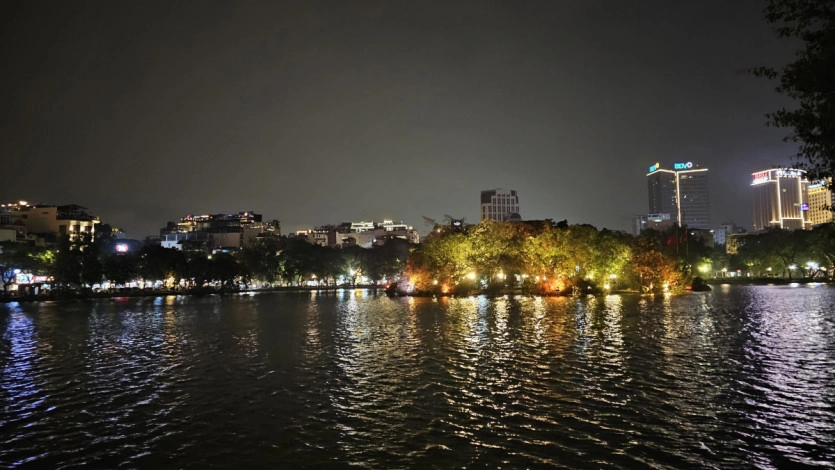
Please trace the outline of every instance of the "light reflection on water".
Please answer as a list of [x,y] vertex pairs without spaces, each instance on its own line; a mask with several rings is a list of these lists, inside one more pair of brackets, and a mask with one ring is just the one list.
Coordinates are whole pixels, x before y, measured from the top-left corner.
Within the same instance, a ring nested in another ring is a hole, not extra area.
[[588,468],[743,468],[832,467],[835,456],[835,290],[825,285],[790,287],[718,287],[712,292],[675,297],[607,296],[580,299],[531,297],[389,298],[367,290],[197,297],[169,297],[5,305],[0,315],[0,466],[199,467],[310,467],[357,466],[367,468],[537,467]]

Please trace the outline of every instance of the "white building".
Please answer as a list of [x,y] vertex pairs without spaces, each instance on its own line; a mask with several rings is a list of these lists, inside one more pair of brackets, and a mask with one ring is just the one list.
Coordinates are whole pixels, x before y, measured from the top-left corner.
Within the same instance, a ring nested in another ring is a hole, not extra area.
[[195,215],[188,215],[182,218],[177,223],[169,222],[167,227],[160,231],[160,245],[166,248],[173,248],[182,249],[182,245],[186,242],[191,242],[204,244],[207,251],[234,251],[250,245],[256,238],[265,234],[271,234],[276,236],[280,235],[280,226],[278,221],[262,222],[262,215],[249,211],[233,214]]
[[343,223],[339,225],[333,225],[296,231],[296,236],[307,238],[308,242],[324,246],[337,247],[357,245],[367,249],[375,245],[383,245],[388,239],[397,238],[416,244],[420,242],[419,232],[412,227],[401,222],[395,223],[388,218],[379,223],[362,221],[358,222]]
[[485,220],[506,221],[512,219],[520,219],[519,199],[516,191],[499,188],[495,189],[481,191],[481,220]]
[[18,236],[23,235],[53,236],[60,237],[66,235],[74,242],[84,237],[94,238],[96,226],[101,223],[99,217],[91,215],[87,208],[77,205],[30,205],[25,200],[18,203],[4,204],[0,213],[0,222],[7,228],[18,228]]

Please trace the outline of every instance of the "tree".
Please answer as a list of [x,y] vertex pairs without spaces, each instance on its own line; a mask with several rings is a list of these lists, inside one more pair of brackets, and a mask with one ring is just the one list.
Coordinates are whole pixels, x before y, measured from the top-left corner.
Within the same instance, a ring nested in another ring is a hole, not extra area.
[[11,286],[15,281],[18,273],[24,266],[27,255],[26,251],[28,247],[25,245],[12,242],[3,242],[0,246],[0,281],[2,281],[4,292],[8,292]]
[[157,245],[147,245],[142,248],[139,253],[139,275],[146,281],[165,281],[172,277],[177,283],[184,274],[184,267],[186,264],[186,258],[183,252],[175,248],[167,248]]
[[263,282],[271,286],[278,279],[281,268],[280,260],[278,255],[282,249],[282,239],[275,237],[269,237],[258,241],[250,246],[243,248],[239,254],[244,282],[248,282],[250,278]]
[[110,253],[102,257],[102,265],[105,278],[115,285],[124,285],[133,280],[139,275],[138,259],[136,255],[132,253]]
[[810,256],[817,258],[821,261],[821,264],[827,268],[835,266],[835,223],[830,223],[814,228],[810,234]]
[[224,288],[232,288],[236,286],[235,283],[241,272],[240,266],[236,258],[231,253],[215,253],[208,264],[209,280],[220,282]]
[[104,266],[102,262],[105,246],[108,244],[102,239],[94,239],[88,236],[83,236],[76,244],[79,254],[80,266],[77,267],[80,271],[80,279],[83,287],[92,287],[93,285],[101,283],[104,278]]
[[753,70],[756,75],[779,81],[776,91],[795,100],[798,106],[794,109],[783,108],[767,115],[769,125],[790,128],[792,132],[783,140],[799,144],[797,158],[800,166],[807,170],[809,177],[814,180],[835,175],[835,0],[769,0],[765,10],[765,20],[776,27],[778,37],[798,40],[804,45],[797,53],[795,61],[779,69],[768,67],[759,67]]

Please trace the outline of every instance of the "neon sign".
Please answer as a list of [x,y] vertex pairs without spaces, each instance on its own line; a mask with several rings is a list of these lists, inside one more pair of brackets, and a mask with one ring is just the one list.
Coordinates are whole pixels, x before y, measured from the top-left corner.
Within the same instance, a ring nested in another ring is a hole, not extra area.
[[781,169],[776,171],[776,176],[779,177],[801,177],[802,175],[802,171],[798,170]]
[[753,174],[753,178],[752,185],[754,185],[764,183],[769,181],[770,179],[769,175],[770,171],[762,171]]
[[649,172],[651,173],[659,169],[660,168],[660,164],[658,163],[655,164],[649,167]]
[[674,163],[674,169],[677,170],[683,170],[690,169],[694,166],[692,162],[687,162],[685,163]]

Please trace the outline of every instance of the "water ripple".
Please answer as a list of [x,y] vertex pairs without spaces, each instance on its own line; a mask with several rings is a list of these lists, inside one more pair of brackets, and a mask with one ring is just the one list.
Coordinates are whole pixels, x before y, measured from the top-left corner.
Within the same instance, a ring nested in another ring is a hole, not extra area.
[[363,290],[226,297],[171,297],[6,305],[0,316],[0,467],[74,468],[94,467],[421,468],[789,468],[834,468],[835,453],[835,289],[821,288],[737,287],[679,297],[610,296],[584,299],[512,297],[447,299],[389,298]]

